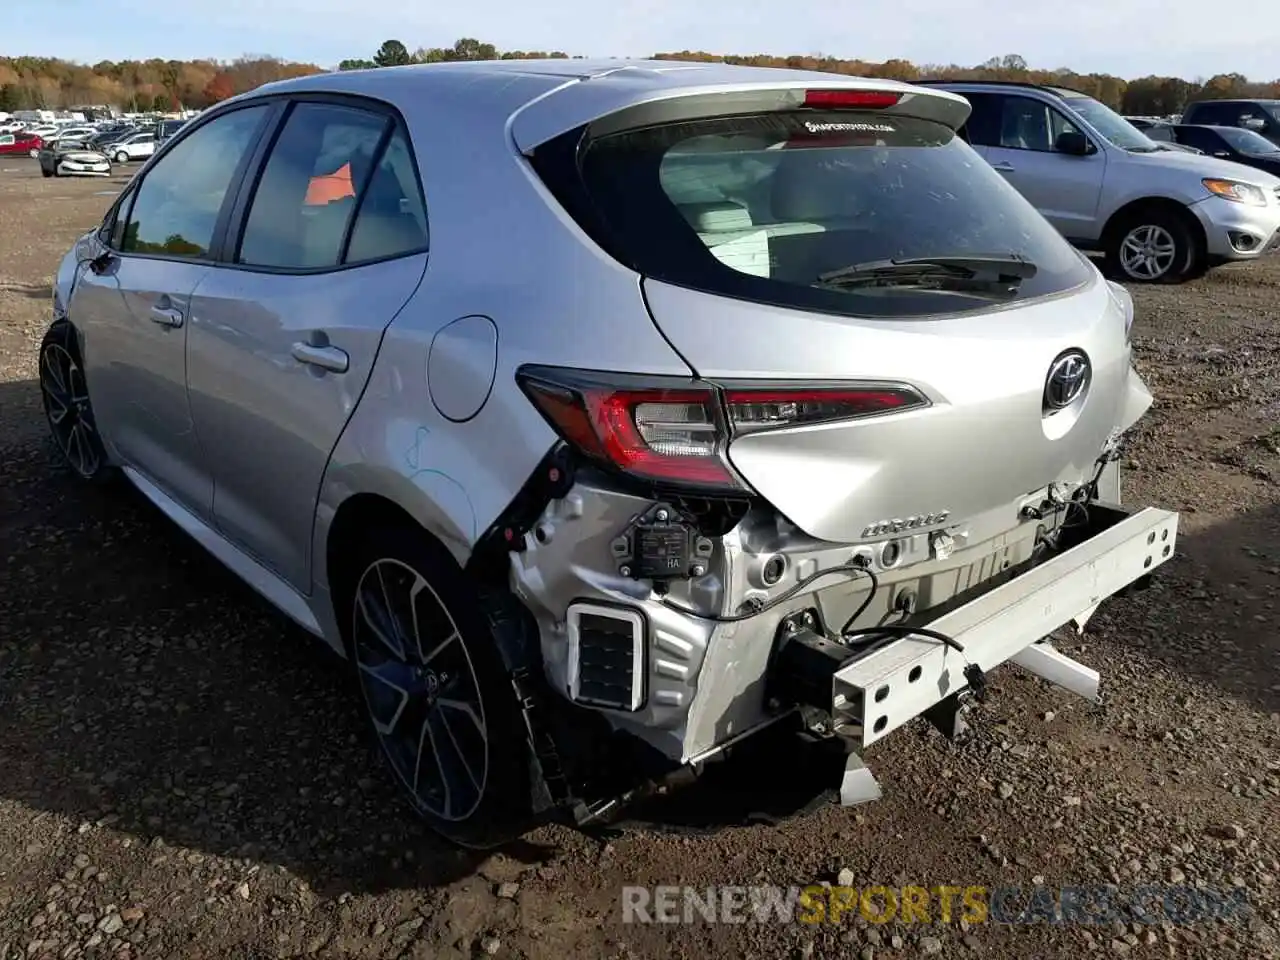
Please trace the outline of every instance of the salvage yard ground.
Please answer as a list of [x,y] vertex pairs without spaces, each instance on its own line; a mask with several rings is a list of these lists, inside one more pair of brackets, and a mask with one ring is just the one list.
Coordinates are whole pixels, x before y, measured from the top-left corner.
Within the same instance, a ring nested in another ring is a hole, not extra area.
[[[1223,269],[1189,286],[1137,289],[1137,363],[1158,400],[1129,453],[1125,499],[1183,511],[1181,550],[1149,592],[1107,604],[1068,652],[1103,672],[1106,702],[1092,707],[1009,667],[997,672],[970,741],[954,746],[918,722],[869,752],[887,796],[855,811],[827,805],[778,823],[731,823],[712,833],[688,828],[740,807],[741,792],[704,788],[667,811],[684,829],[632,826],[607,842],[545,827],[514,849],[488,857],[451,851],[426,835],[401,804],[367,743],[344,668],[307,643],[135,494],[77,487],[51,458],[36,385],[36,349],[48,319],[50,274],[72,239],[96,222],[123,181],[41,180],[33,164],[6,162],[0,170],[0,960],[22,957],[700,957],[1072,957],[1102,955],[1280,958],[1280,262]],[[1177,926],[1116,921],[1100,925],[876,924],[849,914],[840,925],[777,924],[638,926],[620,922],[623,885],[797,885],[836,880],[843,870],[859,885],[1185,885],[1246,889],[1251,918]],[[762,804],[789,800],[768,793],[783,776],[757,759]]]

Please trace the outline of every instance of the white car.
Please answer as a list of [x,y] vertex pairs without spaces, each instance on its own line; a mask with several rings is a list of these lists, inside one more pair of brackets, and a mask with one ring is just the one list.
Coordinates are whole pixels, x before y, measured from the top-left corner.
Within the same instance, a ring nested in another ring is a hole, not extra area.
[[131,135],[111,145],[111,153],[114,160],[118,163],[148,159],[154,152],[156,145],[154,131],[143,131]]

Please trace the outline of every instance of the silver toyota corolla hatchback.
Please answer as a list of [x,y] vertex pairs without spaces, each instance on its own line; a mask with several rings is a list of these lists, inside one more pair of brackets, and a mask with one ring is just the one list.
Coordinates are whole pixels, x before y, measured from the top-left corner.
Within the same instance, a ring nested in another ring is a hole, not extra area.
[[1131,364],[1132,304],[956,135],[970,105],[946,91],[814,73],[681,63],[558,61],[434,65],[329,74],[268,85],[207,110],[164,145],[61,264],[39,370],[50,425],[71,469],[89,481],[118,473],[276,607],[352,661],[377,741],[418,812],[460,844],[490,845],[553,813],[585,824],[724,755],[766,727],[829,740],[848,754],[838,786],[845,804],[875,798],[879,787],[862,760],[877,741],[921,714],[950,733],[987,693],[986,672],[1007,661],[1092,699],[1100,678],[1042,639],[1149,575],[1174,549],[1177,514],[1120,508],[1117,463],[1124,433],[1152,402]]

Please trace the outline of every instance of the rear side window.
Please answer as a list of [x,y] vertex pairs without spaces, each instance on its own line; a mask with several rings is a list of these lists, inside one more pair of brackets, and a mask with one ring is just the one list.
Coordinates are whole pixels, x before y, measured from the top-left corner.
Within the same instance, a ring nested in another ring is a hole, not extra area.
[[1228,118],[1232,109],[1238,110],[1239,104],[1217,103],[1193,104],[1189,111],[1188,122],[1199,125],[1214,125],[1231,122]]
[[390,257],[426,248],[425,211],[406,137],[386,114],[336,104],[301,103],[294,107],[270,154],[250,206],[237,260],[243,265],[295,270],[324,270],[351,263]]
[[1013,299],[1022,300],[1063,292],[1090,280],[1087,264],[1027,201],[950,129],[934,122],[869,113],[806,111],[680,122],[591,139],[577,152],[585,203],[565,203],[609,251],[642,274],[671,283],[728,296],[817,311],[874,317],[937,315],[991,308],[991,299],[955,290],[833,285],[823,274],[877,261],[930,257],[1019,257],[1035,263],[1035,275],[1022,281]]
[[425,206],[418,185],[415,163],[403,131],[397,131],[390,139],[374,171],[358,208],[344,262],[355,263],[387,258],[426,249],[428,245],[428,231]]

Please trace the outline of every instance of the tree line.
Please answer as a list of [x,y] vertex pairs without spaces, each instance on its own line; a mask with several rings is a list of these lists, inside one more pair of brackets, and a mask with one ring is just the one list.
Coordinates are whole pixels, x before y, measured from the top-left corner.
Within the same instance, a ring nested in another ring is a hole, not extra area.
[[[270,81],[326,71],[316,64],[289,61],[266,55],[246,55],[232,61],[200,60],[102,61],[91,66],[54,58],[0,57],[0,111],[87,105],[110,105],[132,111],[200,109]],[[1254,81],[1238,73],[1217,74],[1207,79],[1152,76],[1130,79],[1099,73],[1078,73],[1069,69],[1033,69],[1019,55],[998,56],[976,66],[918,65],[901,58],[881,62],[820,56],[728,55],[685,50],[654,54],[660,60],[724,63],[823,71],[846,75],[911,81],[923,79],[986,79],[1026,81],[1071,87],[1092,96],[1127,115],[1159,115],[1179,113],[1191,99],[1239,97],[1280,98],[1280,78],[1269,82]],[[345,59],[335,69],[350,70],[422,63],[496,59],[571,58],[563,51],[501,51],[493,44],[463,37],[448,47],[420,47],[411,52],[401,40],[387,40],[370,57]]]

